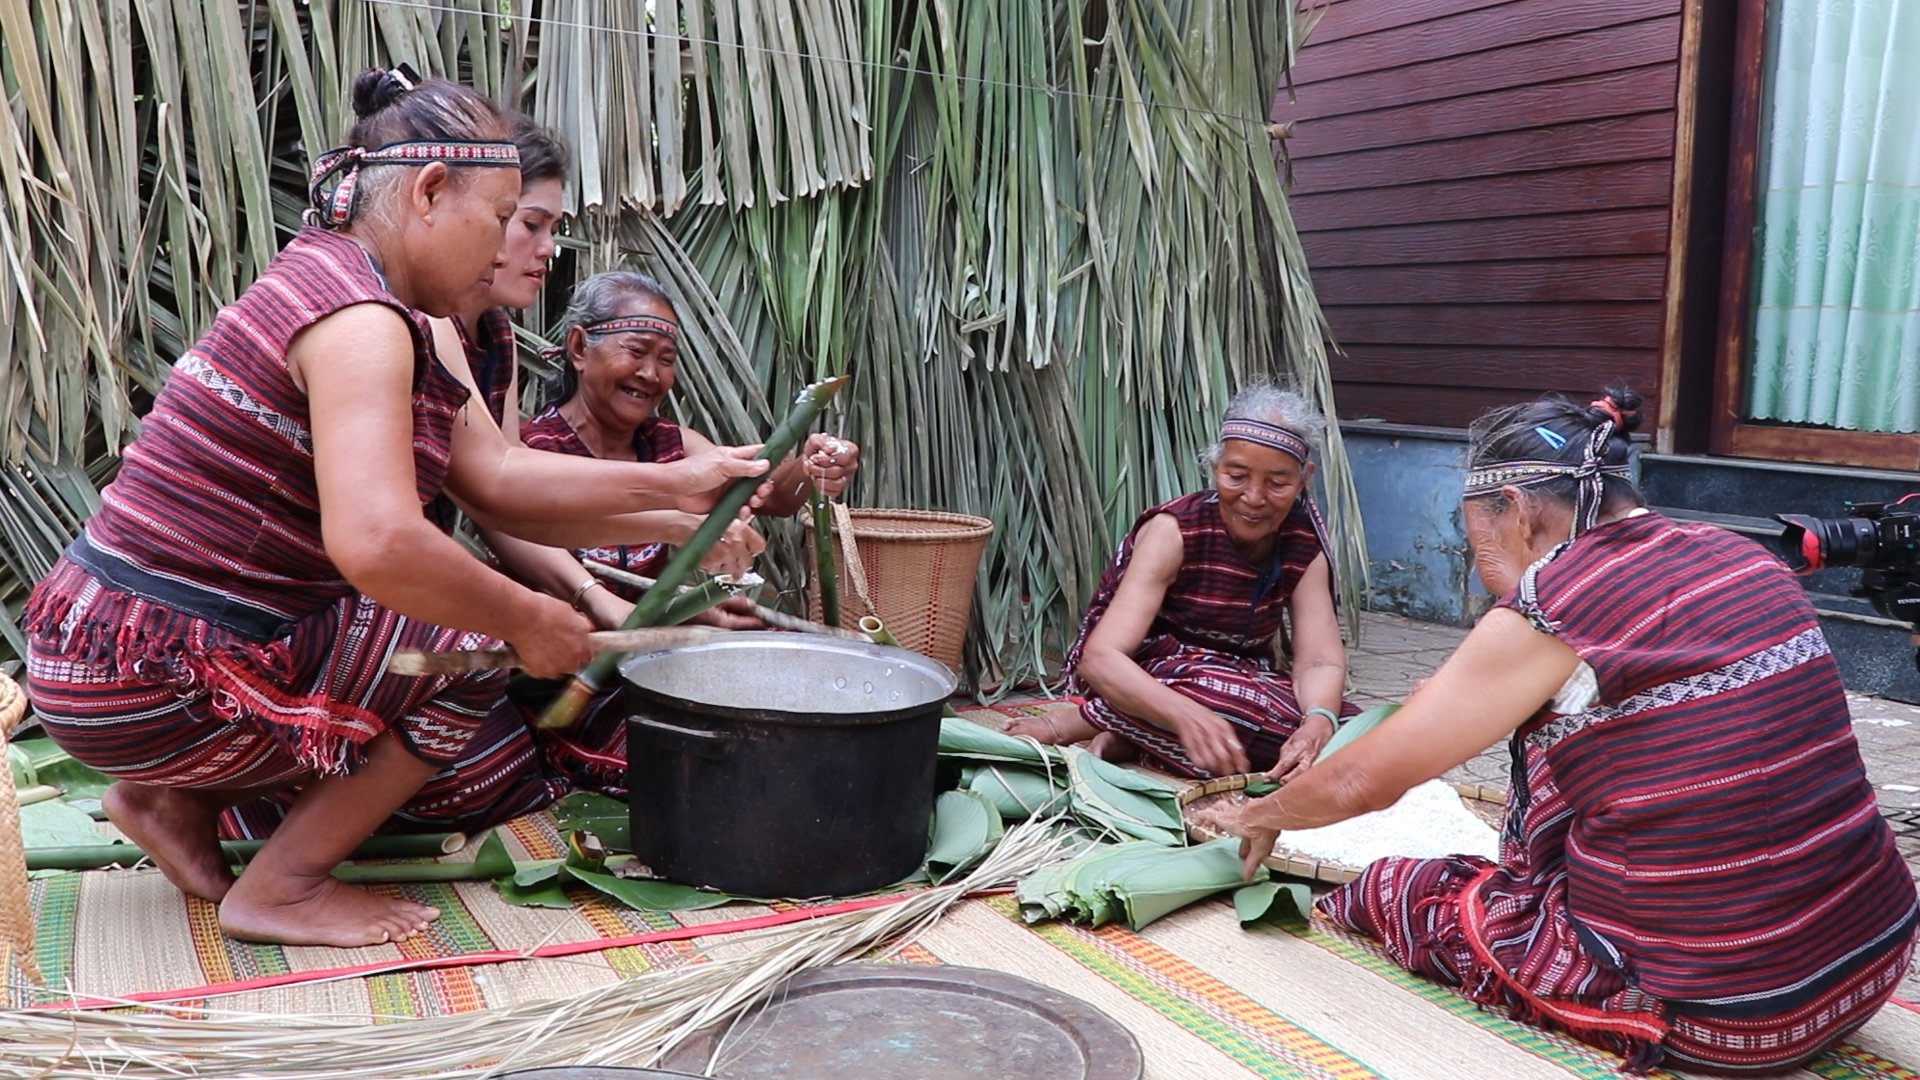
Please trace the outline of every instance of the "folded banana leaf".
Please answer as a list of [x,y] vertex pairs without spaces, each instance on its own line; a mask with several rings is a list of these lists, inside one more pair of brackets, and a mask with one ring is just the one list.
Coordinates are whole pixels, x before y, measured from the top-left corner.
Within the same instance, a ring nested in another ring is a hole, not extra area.
[[998,732],[983,725],[955,717],[944,717],[941,722],[939,752],[942,756],[1043,766],[1050,762],[1059,763],[1064,757],[1062,749]]
[[936,800],[926,867],[931,879],[937,883],[966,870],[986,856],[1004,833],[1004,823],[999,812],[990,800],[970,790],[957,790],[941,793]]
[[1066,755],[1072,811],[1091,828],[1105,828],[1123,835],[1167,846],[1180,846],[1186,842],[1178,801],[1179,790],[1174,785],[1105,761],[1078,747],[1067,747]]
[[1005,821],[1016,822],[1037,816],[1043,817],[1067,809],[1069,803],[1066,770],[1056,768],[1051,776],[1037,769],[1009,765],[980,765],[964,768],[961,773],[961,788],[981,796],[993,804]]
[[[1218,893],[1243,886],[1237,840],[1228,838],[1193,847],[1173,849],[1148,840],[1106,846],[1029,876],[1015,891],[1025,919],[1031,923],[1057,917],[1094,926],[1120,920],[1136,931],[1171,912]],[[1262,869],[1255,881],[1264,881],[1267,873]]]
[[1234,893],[1233,901],[1239,919],[1243,926],[1261,922],[1291,923],[1305,921],[1310,915],[1312,900],[1311,890],[1307,885],[1297,882],[1284,883],[1267,880],[1244,886]]

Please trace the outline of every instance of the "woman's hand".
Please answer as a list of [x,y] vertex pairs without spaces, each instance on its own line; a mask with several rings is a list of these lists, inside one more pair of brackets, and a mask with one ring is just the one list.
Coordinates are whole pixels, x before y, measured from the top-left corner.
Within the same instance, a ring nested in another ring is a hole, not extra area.
[[1184,751],[1193,763],[1215,776],[1246,773],[1250,766],[1236,729],[1230,722],[1211,710],[1196,704],[1192,709],[1184,713],[1177,722],[1175,730]]
[[811,434],[800,452],[806,474],[817,491],[830,498],[842,495],[859,466],[860,448],[855,443],[822,433]]
[[714,626],[729,630],[766,630],[766,624],[753,614],[754,602],[746,597],[731,597],[693,619],[692,623]]
[[1217,803],[1194,814],[1195,822],[1221,833],[1242,838],[1239,854],[1243,864],[1243,878],[1251,880],[1263,862],[1271,854],[1280,831],[1258,823],[1254,820],[1264,800],[1257,799],[1240,803]]
[[[755,457],[762,447],[755,445],[739,447],[716,447],[709,451],[691,455],[672,465],[682,483],[682,494],[676,501],[677,508],[692,514],[705,515],[712,511],[720,498],[736,479],[766,475],[769,463]],[[763,483],[749,506],[757,505],[769,492]]]
[[1333,727],[1323,714],[1316,712],[1305,717],[1298,728],[1283,744],[1275,766],[1267,774],[1269,779],[1283,784],[1311,767],[1333,734]]
[[585,636],[595,627],[587,618],[560,600],[540,594],[529,594],[526,610],[514,632],[506,637],[520,659],[522,669],[535,678],[559,678],[576,671],[590,663],[595,655]]
[[766,549],[765,539],[746,521],[734,521],[701,562],[702,569],[716,577],[739,577],[750,569],[755,558]]

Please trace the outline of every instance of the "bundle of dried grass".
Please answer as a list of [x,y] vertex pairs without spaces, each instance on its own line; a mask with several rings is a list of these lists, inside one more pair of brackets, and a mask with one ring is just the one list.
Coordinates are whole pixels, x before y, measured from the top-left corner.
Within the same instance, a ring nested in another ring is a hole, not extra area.
[[770,931],[752,953],[636,978],[570,997],[498,1010],[378,1025],[333,1016],[242,1013],[214,1008],[116,1011],[0,1011],[0,1077],[265,1078],[280,1080],[417,1077],[484,1077],[516,1069],[555,1065],[650,1065],[698,1029],[733,1019],[795,973],[910,942],[968,893],[1005,887],[1067,854],[1051,819],[1017,825],[970,874],[891,906],[840,915]]

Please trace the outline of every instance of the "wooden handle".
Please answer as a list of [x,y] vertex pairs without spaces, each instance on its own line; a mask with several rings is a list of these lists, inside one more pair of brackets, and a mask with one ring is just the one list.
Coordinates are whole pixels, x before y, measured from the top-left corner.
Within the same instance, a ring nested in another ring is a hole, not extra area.
[[[517,653],[508,645],[496,648],[475,650],[425,651],[397,651],[390,660],[388,670],[397,674],[419,676],[494,670],[517,667],[520,663]],[[587,636],[588,644],[598,653],[627,653],[680,647],[701,643],[710,639],[717,631],[705,628],[689,627],[670,627],[590,632]]]

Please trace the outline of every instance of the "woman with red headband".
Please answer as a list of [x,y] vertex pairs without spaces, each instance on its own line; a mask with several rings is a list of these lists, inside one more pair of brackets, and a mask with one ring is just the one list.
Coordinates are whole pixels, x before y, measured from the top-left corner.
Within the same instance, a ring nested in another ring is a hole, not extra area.
[[1618,389],[1583,407],[1555,397],[1496,411],[1473,426],[1463,513],[1479,576],[1498,601],[1453,655],[1392,717],[1277,792],[1221,816],[1243,842],[1249,872],[1273,848],[1277,832],[1325,825],[1392,804],[1407,790],[1508,739],[1514,767],[1499,858],[1381,859],[1318,904],[1333,923],[1380,939],[1395,961],[1522,1020],[1559,1029],[1624,1055],[1627,1067],[1758,1073],[1796,1067],[1863,1024],[1895,990],[1915,948],[1915,889],[1863,769],[1837,667],[1799,582],[1759,544],[1711,525],[1674,522],[1647,510],[1629,478],[1630,434],[1639,421],[1639,398]]
[[[1214,487],[1153,508],[1141,515],[1101,580],[1065,667],[1076,702],[1017,722],[1008,730],[1052,744],[1095,738],[1094,749],[1106,756],[1140,755],[1149,764],[1190,778],[1261,770],[1285,780],[1308,766],[1353,706],[1342,701],[1346,666],[1321,522],[1307,494],[1313,471],[1311,447],[1324,422],[1298,394],[1258,384],[1241,390],[1229,403],[1219,439],[1208,452]],[[1282,671],[1274,660],[1285,624],[1291,665]]]
[[[103,801],[110,817],[181,890],[219,906],[219,925],[234,937],[350,947],[411,936],[439,914],[430,907],[349,887],[330,871],[443,765],[458,758],[503,690],[498,673],[408,679],[384,670],[391,650],[475,648],[504,638],[534,674],[561,675],[589,660],[588,621],[564,603],[520,586],[470,557],[423,512],[445,490],[486,519],[560,524],[531,530],[539,540],[586,543],[621,534],[620,516],[657,507],[699,510],[736,477],[763,474],[765,465],[723,452],[672,465],[577,461],[509,446],[494,425],[461,422],[470,392],[435,357],[422,313],[447,315],[492,269],[521,187],[517,149],[496,106],[468,88],[399,70],[363,72],[352,89],[357,121],[344,146],[316,160],[308,225],[174,367],[96,515],[33,594],[25,614],[30,695],[47,730],[71,755],[115,779]],[[216,840],[216,818],[227,806],[290,787],[302,791],[280,827],[237,882]]]

